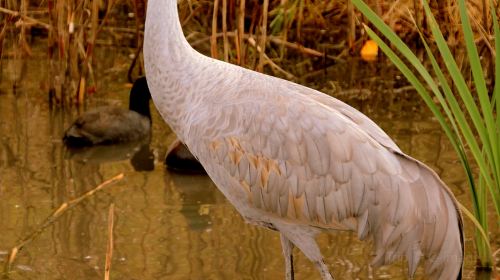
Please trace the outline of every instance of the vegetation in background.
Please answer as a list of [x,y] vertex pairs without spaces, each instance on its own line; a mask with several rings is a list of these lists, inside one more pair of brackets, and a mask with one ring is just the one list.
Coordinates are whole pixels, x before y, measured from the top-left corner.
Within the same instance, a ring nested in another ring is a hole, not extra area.
[[[323,73],[323,69],[357,55],[366,38],[356,11],[350,0],[328,1],[296,0],[263,1],[251,0],[190,0],[179,3],[181,20],[188,39],[193,46],[207,54],[242,66],[300,82],[311,76]],[[95,89],[96,81],[93,70],[96,63],[94,59],[96,48],[113,45],[130,47],[138,50],[130,63],[130,69],[139,68],[140,75],[142,66],[140,52],[146,0],[0,0],[0,57],[16,56],[25,57],[30,55],[30,37],[40,34],[47,39],[47,56],[51,60],[47,75],[48,89],[54,102],[65,105],[82,102],[86,93]],[[405,0],[389,1],[367,0],[380,16],[403,40],[422,53],[424,49],[414,43],[419,36],[417,26],[426,34],[431,31],[423,20],[423,9],[418,0]],[[459,63],[459,68],[466,69],[465,56],[460,47],[464,37],[460,36],[459,9],[454,1],[435,1],[431,9],[438,18],[447,41]],[[491,19],[482,0],[470,0],[469,11],[475,20],[474,31],[483,61],[491,60],[493,48],[490,43],[492,36]],[[6,43],[5,38],[11,38],[10,43]]]
[[[113,45],[120,46],[124,38],[132,37],[136,40],[128,40],[130,46],[137,46],[142,39],[138,36],[143,27],[145,10],[144,1],[133,1],[131,6],[128,1],[118,0],[77,0],[73,1],[57,0],[36,1],[22,0],[0,0],[0,57],[16,58],[21,60],[32,55],[31,42],[34,37],[41,37],[46,39],[49,64],[47,71],[47,78],[50,100],[58,104],[69,105],[76,103],[82,103],[88,91],[93,91],[96,78],[93,71],[94,60],[94,53],[97,46],[109,45],[109,42],[101,38],[112,38]],[[142,15],[141,20],[136,21],[134,26],[130,26],[127,14]],[[20,77],[14,77],[14,82],[19,83]]]
[[[457,61],[435,19],[427,1],[423,1],[426,18],[425,22],[431,31],[425,35],[424,30],[419,30],[422,43],[432,67],[432,72],[427,70],[413,52],[391,29],[387,24],[361,0],[353,0],[354,4],[373,25],[400,52],[399,56],[374,32],[368,26],[364,26],[368,33],[380,46],[382,50],[407,78],[427,104],[441,125],[458,155],[467,175],[473,207],[473,214],[476,220],[477,231],[475,238],[478,255],[478,266],[491,269],[494,261],[490,247],[488,217],[488,204],[492,204],[496,212],[496,221],[500,220],[500,105],[500,85],[495,83],[500,77],[500,57],[496,55],[494,61],[494,88],[489,90],[486,82],[488,77],[487,64],[483,66],[471,23],[477,24],[469,14],[465,1],[458,0],[461,31],[466,47],[469,71],[462,73]],[[490,9],[495,37],[487,38],[493,53],[500,54],[500,33],[495,6],[491,3]],[[474,164],[479,167],[478,177],[471,168]],[[472,76],[470,84],[467,78],[471,72]],[[439,52],[433,52],[432,48],[437,48]],[[463,208],[464,212],[469,215],[467,210]],[[492,227],[498,227],[497,223]],[[445,65],[440,66],[439,62]]]

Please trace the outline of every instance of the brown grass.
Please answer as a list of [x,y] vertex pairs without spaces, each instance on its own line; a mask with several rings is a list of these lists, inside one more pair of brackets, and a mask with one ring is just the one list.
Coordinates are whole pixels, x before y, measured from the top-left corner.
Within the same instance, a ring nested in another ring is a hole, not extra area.
[[[305,60],[316,70],[357,55],[366,38],[360,24],[365,22],[361,15],[354,9],[349,0],[329,1],[295,0],[252,1],[238,0],[191,0],[180,2],[181,21],[189,41],[201,51],[213,57],[260,71],[270,71],[274,74],[284,77],[300,76],[303,71],[298,65]],[[119,46],[125,37],[132,38],[131,44],[138,48],[138,54],[142,45],[142,33],[144,26],[146,0],[34,0],[28,1],[0,0],[0,58],[5,44],[4,39],[9,32],[17,35],[16,45],[24,57],[31,55],[30,44],[26,38],[32,29],[45,29],[48,44],[49,74],[50,91],[55,102],[63,105],[83,103],[88,90],[94,90],[96,79],[93,70],[95,49],[103,45],[103,40]],[[365,0],[409,45],[419,50],[417,27],[413,23],[412,18],[416,19],[418,26],[429,36],[423,17],[423,10],[419,0],[397,0],[391,1]],[[465,56],[462,35],[460,31],[458,7],[454,0],[431,1],[433,10],[450,45],[454,50],[459,62]],[[478,45],[485,61],[491,61],[494,55],[493,46],[492,24],[486,0],[467,1]],[[142,57],[137,55],[131,64],[129,74],[137,66],[142,74]],[[128,19],[123,10],[133,11],[134,19]],[[253,44],[250,37],[258,44]],[[491,66],[484,71],[491,71]]]

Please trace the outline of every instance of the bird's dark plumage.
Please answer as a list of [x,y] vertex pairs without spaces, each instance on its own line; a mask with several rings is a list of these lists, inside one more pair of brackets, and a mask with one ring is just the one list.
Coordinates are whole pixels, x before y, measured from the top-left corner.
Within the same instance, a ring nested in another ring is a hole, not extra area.
[[87,112],[78,117],[76,121],[66,130],[63,139],[66,145],[73,147],[88,146],[106,144],[122,143],[132,141],[139,141],[149,137],[151,128],[151,118],[149,106],[149,101],[151,97],[145,77],[141,77],[135,81],[130,93],[129,104],[129,109],[112,106],[101,107]]
[[192,154],[186,146],[180,140],[176,139],[170,146],[167,151],[165,160],[165,164],[168,169],[175,171],[179,173],[200,174],[206,174],[206,173],[203,167],[200,163]]

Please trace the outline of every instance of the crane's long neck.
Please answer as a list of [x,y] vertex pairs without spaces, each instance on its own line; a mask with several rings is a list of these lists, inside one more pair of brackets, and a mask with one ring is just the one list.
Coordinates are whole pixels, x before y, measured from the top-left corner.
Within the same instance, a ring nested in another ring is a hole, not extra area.
[[183,128],[181,124],[186,116],[187,107],[192,101],[194,89],[192,83],[194,73],[196,73],[197,62],[202,56],[192,49],[184,37],[179,19],[176,0],[149,0],[147,10],[145,33],[144,52],[147,81],[151,92],[152,98],[160,113],[182,140]]

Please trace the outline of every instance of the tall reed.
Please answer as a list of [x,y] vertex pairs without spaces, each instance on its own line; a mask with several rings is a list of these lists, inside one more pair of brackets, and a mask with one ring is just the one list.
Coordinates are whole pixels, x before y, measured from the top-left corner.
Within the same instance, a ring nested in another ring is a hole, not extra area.
[[[128,1],[122,0],[77,0],[73,1],[59,0],[49,0],[45,1],[35,0],[23,0],[19,2],[10,0],[0,0],[0,58],[4,57],[6,34],[15,33],[17,37],[11,40],[17,46],[12,48],[15,55],[21,50],[21,56],[26,57],[32,55],[28,38],[34,30],[43,30],[46,35],[48,49],[47,54],[49,65],[47,72],[47,79],[50,101],[56,104],[64,105],[80,104],[84,101],[86,93],[93,90],[95,84],[94,67],[95,63],[94,59],[96,46],[99,35],[104,28],[116,4],[128,5]],[[142,2],[146,0],[135,0],[133,5],[137,7],[137,2]],[[110,27],[106,35],[113,33]]]

